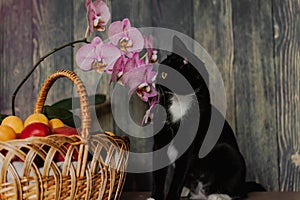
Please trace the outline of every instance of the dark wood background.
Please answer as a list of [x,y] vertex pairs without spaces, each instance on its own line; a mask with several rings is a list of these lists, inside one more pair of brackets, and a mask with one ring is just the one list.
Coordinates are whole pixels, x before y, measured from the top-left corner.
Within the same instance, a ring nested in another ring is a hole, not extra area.
[[[300,0],[138,0],[107,0],[114,20],[121,20],[127,16],[135,27],[142,27],[149,26],[170,28],[184,33],[198,41],[209,53],[219,68],[224,81],[227,97],[227,118],[234,129],[242,152],[245,157],[248,169],[247,178],[259,182],[264,185],[271,191],[300,191],[300,108],[299,104],[300,86],[300,55],[299,48],[300,26]],[[54,48],[70,41],[83,38],[86,25],[84,0],[53,0],[49,1],[35,0],[0,0],[0,113],[11,114],[11,96],[17,85],[38,59]],[[69,69],[79,72],[74,60],[74,55],[79,46],[68,48],[53,55],[44,61],[22,88],[17,97],[16,111],[18,115],[24,118],[31,113],[40,87],[46,77],[58,69]],[[50,103],[72,95],[72,85],[67,81],[59,80],[54,86],[46,102]],[[108,107],[100,111],[102,128],[120,133],[111,116]],[[141,183],[137,177],[142,176],[132,174],[128,184],[130,189],[149,189],[149,183],[144,178]],[[103,77],[100,82],[98,92],[108,94],[108,101],[111,94],[111,87],[108,87],[108,77]],[[143,115],[144,105],[135,99],[131,109],[139,117]],[[145,147],[137,140],[132,139],[133,148]]]

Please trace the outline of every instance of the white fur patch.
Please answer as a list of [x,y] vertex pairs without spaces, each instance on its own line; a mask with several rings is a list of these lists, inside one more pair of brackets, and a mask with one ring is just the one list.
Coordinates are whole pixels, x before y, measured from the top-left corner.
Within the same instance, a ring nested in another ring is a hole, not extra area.
[[174,95],[171,99],[171,105],[169,109],[170,112],[172,116],[172,122],[176,122],[184,117],[192,106],[193,98],[193,94],[189,94],[187,95]]
[[231,200],[231,197],[227,196],[229,195],[223,194],[213,194],[209,195],[207,200]]
[[181,194],[181,197],[188,197],[189,193],[190,193],[190,189],[186,187],[183,187]]
[[170,161],[173,162],[175,161],[179,153],[178,151],[173,144],[170,144],[167,150],[167,154]]
[[156,200],[153,198],[147,198],[147,200]]

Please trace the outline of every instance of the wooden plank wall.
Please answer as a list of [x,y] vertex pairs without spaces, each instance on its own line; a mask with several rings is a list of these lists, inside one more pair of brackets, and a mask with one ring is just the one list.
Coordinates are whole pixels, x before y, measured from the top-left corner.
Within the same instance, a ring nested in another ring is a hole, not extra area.
[[[135,0],[131,1],[107,0],[114,20],[120,20],[127,17],[131,20],[133,26],[140,27],[150,26],[170,28],[184,33],[198,41],[209,53],[219,68],[223,78],[227,97],[227,119],[235,130],[241,150],[246,160],[248,170],[247,178],[261,183],[271,191],[300,191],[300,123],[299,118],[300,108],[299,104],[300,62],[299,42],[300,32],[300,0],[219,0],[157,0],[147,1]],[[48,1],[36,0],[0,0],[0,113],[11,113],[11,95],[19,82],[38,59],[46,53],[59,45],[83,37],[86,25],[84,0],[79,1],[57,0]],[[51,56],[45,60],[23,87],[18,94],[16,108],[17,114],[24,118],[31,113],[39,88],[47,76],[58,69],[70,69],[80,73],[74,62],[74,55],[79,46],[68,48]],[[73,88],[70,82],[60,79],[49,94],[48,103],[70,96]],[[117,127],[109,113],[111,108],[108,106],[96,113],[100,116],[101,127],[106,130],[112,130],[123,135],[121,130]],[[149,175],[143,175],[145,184],[141,183],[141,178],[137,175],[132,175],[128,183],[128,189],[149,189]],[[95,84],[99,84],[97,91],[108,95],[108,103],[111,95],[112,87],[108,85],[108,77],[102,77],[100,81],[96,79],[90,81]],[[140,118],[145,105],[133,97],[131,109],[137,122]],[[150,148],[151,144],[146,144],[132,137],[133,148]]]

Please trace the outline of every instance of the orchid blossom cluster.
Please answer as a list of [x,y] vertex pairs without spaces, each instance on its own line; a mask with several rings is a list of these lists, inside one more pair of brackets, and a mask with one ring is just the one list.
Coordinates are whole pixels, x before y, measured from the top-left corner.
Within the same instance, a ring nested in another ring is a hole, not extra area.
[[[147,110],[142,123],[146,123],[151,117],[151,110],[158,101],[158,94],[154,87],[154,83],[157,73],[153,71],[153,63],[157,62],[157,52],[153,48],[153,36],[148,38],[142,35],[140,31],[136,28],[131,26],[130,20],[126,18],[121,21],[116,21],[111,23],[107,31],[109,41],[105,42],[98,36],[92,39],[90,43],[83,46],[76,52],[76,64],[84,71],[94,70],[103,73],[111,74],[110,83],[117,82],[125,86],[129,86],[129,96],[135,92],[136,92],[140,99],[149,103],[150,108]],[[88,24],[87,34],[86,37],[89,37],[92,31],[104,31],[110,19],[110,13],[106,3],[101,0],[91,1],[93,0],[86,0],[86,4]],[[140,57],[141,52],[146,48],[146,52],[144,56]]]

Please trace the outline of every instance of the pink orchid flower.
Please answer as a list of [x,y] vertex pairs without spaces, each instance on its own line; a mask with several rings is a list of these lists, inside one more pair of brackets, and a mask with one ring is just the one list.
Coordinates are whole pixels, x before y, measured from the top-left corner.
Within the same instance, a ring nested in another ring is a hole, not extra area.
[[76,56],[76,62],[79,67],[84,71],[88,71],[93,69],[100,72],[107,72],[111,71],[113,66],[116,61],[121,55],[120,50],[114,46],[110,44],[104,44],[100,38],[99,37],[95,37],[90,44],[87,44],[83,46],[77,51]]
[[129,58],[124,55],[123,55],[116,61],[112,71],[111,82],[117,80],[120,84],[125,85],[125,83],[122,78],[124,74],[131,70],[135,68],[137,68],[142,65],[145,64],[143,60],[140,60],[139,55],[138,53],[134,53],[132,57],[133,58]]
[[110,18],[110,14],[108,6],[101,0],[97,0],[93,2],[91,1],[93,0],[86,0],[87,17],[89,26],[88,37],[92,31],[95,30],[100,31],[104,31],[107,24]]
[[158,96],[155,96],[155,97],[151,99],[149,104],[150,106],[148,110],[146,112],[144,116],[142,121],[142,125],[146,124],[147,123],[149,122],[147,121],[152,121],[153,119],[153,115],[152,110],[156,104],[157,105],[159,103],[159,99]]
[[153,97],[158,95],[158,94],[153,85],[153,82],[157,74],[157,73],[152,71],[153,67],[151,64],[147,65],[145,64],[137,68],[134,68],[129,71],[123,75],[123,79],[126,84],[130,87],[129,94],[130,95],[135,91],[136,91],[138,96],[144,101],[147,102],[150,97]]
[[127,18],[122,21],[118,21],[114,22],[109,26],[108,35],[110,40],[112,44],[120,48],[128,57],[132,57],[134,52],[139,52],[143,49],[144,45],[144,40],[142,35],[138,29],[134,27],[131,27],[130,21]]
[[158,60],[157,51],[153,49],[153,40],[154,40],[152,35],[150,35],[148,39],[145,35],[144,40],[145,46],[147,53],[146,59],[146,63],[156,63]]
[[139,53],[134,53],[132,57],[128,59],[128,63],[127,61],[124,71],[124,73],[125,73],[131,70],[132,69],[140,67],[140,66],[145,64],[143,60],[140,60],[139,55]]
[[125,68],[126,62],[127,64],[128,59],[125,55],[121,55],[115,63],[113,68],[112,71],[110,82],[111,83],[115,81],[120,82],[122,84],[120,81],[121,78],[123,74]]

